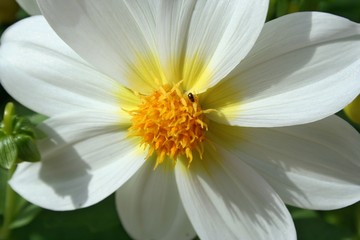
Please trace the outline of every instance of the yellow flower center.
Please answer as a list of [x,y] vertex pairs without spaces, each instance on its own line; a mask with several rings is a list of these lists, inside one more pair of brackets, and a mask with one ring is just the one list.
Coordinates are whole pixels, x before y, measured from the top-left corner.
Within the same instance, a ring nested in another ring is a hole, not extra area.
[[158,90],[149,95],[139,95],[141,102],[137,109],[128,112],[132,117],[132,125],[129,130],[131,136],[137,136],[142,138],[142,145],[149,149],[146,159],[156,153],[156,161],[155,168],[160,164],[168,157],[173,160],[174,165],[178,156],[185,156],[188,160],[190,164],[193,159],[194,149],[202,158],[203,148],[202,144],[205,140],[205,134],[208,129],[207,121],[204,114],[206,111],[201,110],[197,97],[191,93],[185,93],[180,89],[179,84],[173,86],[165,85]]

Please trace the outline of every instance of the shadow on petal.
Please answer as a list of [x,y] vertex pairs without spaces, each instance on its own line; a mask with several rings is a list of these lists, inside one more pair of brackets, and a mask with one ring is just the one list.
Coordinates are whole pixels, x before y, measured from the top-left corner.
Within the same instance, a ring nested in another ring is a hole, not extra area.
[[266,183],[262,177],[234,155],[224,149],[219,145],[215,145],[215,150],[211,147],[207,146],[203,159],[196,159],[188,170],[184,164],[182,169],[177,171],[177,180],[179,191],[189,218],[198,234],[201,238],[224,239],[295,239],[295,229],[290,215],[281,199],[271,187]]
[[40,170],[40,179],[52,188],[59,197],[64,198],[70,198],[75,208],[81,208],[88,199],[89,198],[88,189],[92,176],[89,172],[91,168],[90,165],[83,160],[84,154],[80,152],[86,143],[81,141],[73,143],[69,143],[63,140],[60,135],[59,135],[50,128],[46,126],[46,131],[49,136],[51,136],[51,140],[45,140],[40,144],[40,148],[43,149],[42,162]]

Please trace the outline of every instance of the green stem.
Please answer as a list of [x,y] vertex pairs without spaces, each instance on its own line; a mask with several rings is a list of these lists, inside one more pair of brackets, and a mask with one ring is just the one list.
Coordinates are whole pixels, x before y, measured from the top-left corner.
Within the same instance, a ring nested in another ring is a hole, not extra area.
[[4,111],[3,122],[4,124],[3,128],[6,135],[11,135],[13,130],[12,127],[12,119],[14,115],[14,104],[12,102],[8,102],[10,103],[7,103]]
[[[12,189],[8,183],[6,188],[5,205],[3,218],[4,218],[3,224],[0,229],[0,240],[6,240],[9,238],[11,230],[10,231],[10,226],[13,220],[15,211],[15,206],[14,208],[15,200],[15,193]],[[8,179],[9,181],[16,169],[17,165],[15,162],[9,170],[8,175]]]

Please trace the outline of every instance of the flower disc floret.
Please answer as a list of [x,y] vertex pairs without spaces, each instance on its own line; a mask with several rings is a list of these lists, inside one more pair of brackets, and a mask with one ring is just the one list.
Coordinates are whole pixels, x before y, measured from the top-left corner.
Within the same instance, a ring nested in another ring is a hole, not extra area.
[[138,95],[141,99],[141,103],[136,110],[128,111],[132,118],[132,125],[129,130],[131,136],[138,136],[142,138],[141,144],[148,148],[148,154],[146,159],[156,153],[156,161],[155,168],[168,157],[175,163],[178,156],[185,156],[188,160],[190,164],[193,159],[193,149],[202,157],[203,149],[202,143],[205,141],[205,134],[208,129],[205,113],[201,108],[196,97],[191,98],[179,88],[179,84],[172,86],[168,85],[164,85],[149,95]]

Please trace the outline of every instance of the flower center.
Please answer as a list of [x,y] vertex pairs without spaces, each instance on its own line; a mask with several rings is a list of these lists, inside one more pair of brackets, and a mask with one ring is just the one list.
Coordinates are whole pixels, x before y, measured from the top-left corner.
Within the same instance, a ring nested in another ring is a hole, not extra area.
[[179,83],[173,86],[165,85],[158,90],[147,96],[139,95],[142,101],[137,110],[127,111],[132,117],[132,125],[129,130],[131,136],[137,136],[142,137],[142,144],[149,150],[146,159],[156,153],[156,161],[155,168],[164,161],[166,157],[170,157],[175,165],[178,156],[185,156],[189,162],[189,166],[193,158],[193,153],[194,149],[202,158],[203,148],[202,142],[205,140],[205,134],[208,129],[207,122],[204,112],[201,108],[195,95],[191,93],[185,94],[180,90]]

